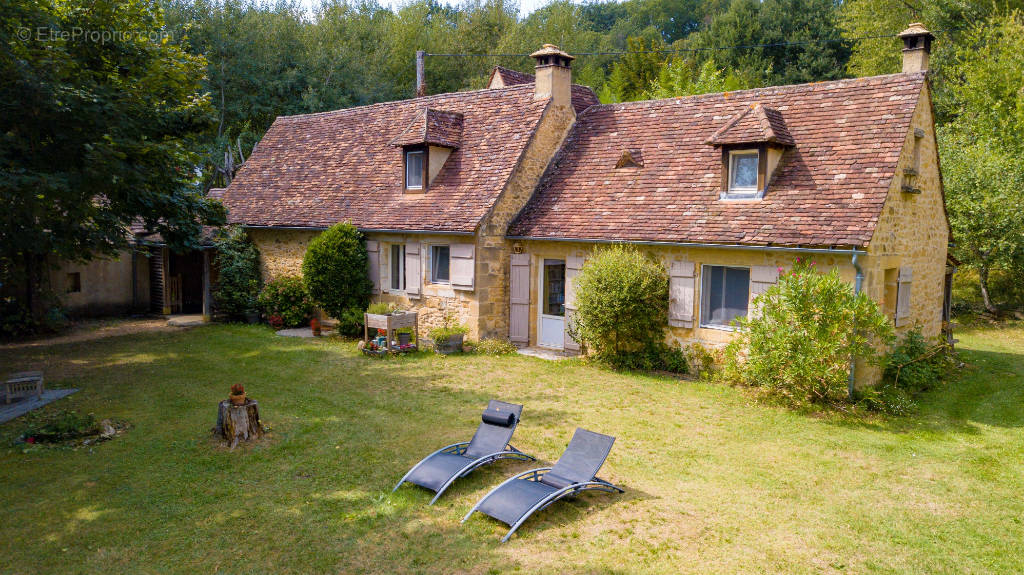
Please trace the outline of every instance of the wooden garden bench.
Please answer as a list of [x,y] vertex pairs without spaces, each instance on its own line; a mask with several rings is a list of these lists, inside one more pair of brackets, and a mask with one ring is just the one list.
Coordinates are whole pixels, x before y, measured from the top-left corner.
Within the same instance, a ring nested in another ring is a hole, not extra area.
[[5,382],[5,403],[10,404],[13,398],[17,398],[28,397],[34,394],[37,398],[41,398],[44,385],[43,373],[40,371],[28,371],[11,374]]

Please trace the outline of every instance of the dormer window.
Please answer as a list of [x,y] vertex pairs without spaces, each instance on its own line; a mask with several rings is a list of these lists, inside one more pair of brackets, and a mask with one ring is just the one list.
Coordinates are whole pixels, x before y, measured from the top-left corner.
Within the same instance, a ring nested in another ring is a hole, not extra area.
[[425,189],[425,184],[427,180],[427,157],[426,150],[419,148],[405,150],[405,186],[406,190],[415,191],[421,191]]
[[795,143],[779,110],[754,104],[737,112],[728,122],[717,129],[704,143],[721,148],[722,160],[721,199],[760,199],[767,191],[787,149],[794,147]]
[[755,195],[758,190],[759,160],[759,150],[737,150],[729,152],[728,183],[728,194],[733,195]]

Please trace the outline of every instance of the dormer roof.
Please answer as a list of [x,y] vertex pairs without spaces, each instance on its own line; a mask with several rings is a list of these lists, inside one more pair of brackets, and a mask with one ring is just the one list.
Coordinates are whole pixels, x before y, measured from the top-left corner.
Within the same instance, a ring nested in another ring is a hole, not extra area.
[[788,129],[780,111],[772,107],[765,106],[760,103],[754,103],[717,130],[707,139],[705,143],[716,146],[770,143],[788,147],[796,145]]
[[442,146],[453,149],[458,148],[462,137],[464,117],[463,113],[443,111],[429,108],[424,108],[418,112],[412,121],[390,144],[397,146],[426,145]]

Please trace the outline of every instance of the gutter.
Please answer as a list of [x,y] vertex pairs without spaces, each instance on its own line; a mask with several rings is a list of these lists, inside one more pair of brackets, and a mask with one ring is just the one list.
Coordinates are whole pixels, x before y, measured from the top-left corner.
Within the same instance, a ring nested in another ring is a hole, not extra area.
[[757,245],[687,242],[638,241],[625,239],[618,240],[553,238],[525,236],[505,236],[509,240],[550,241],[557,242],[612,244],[625,244],[655,246],[703,248],[732,249],[758,251],[770,251],[827,254],[833,254],[866,255],[866,251],[855,248],[808,248],[792,246],[761,246]]
[[[427,230],[394,229],[380,228],[357,228],[360,232],[367,233],[385,233],[408,234],[436,235],[457,236],[476,236],[475,232]],[[293,230],[302,231],[325,231],[329,227],[321,226],[281,226],[259,225],[241,225],[245,229]]]
[[[861,293],[864,276],[862,268],[858,262],[858,253],[853,253],[851,262],[856,271],[854,290],[855,296]],[[855,357],[851,355],[849,367],[848,388],[848,397],[852,402],[855,392]]]

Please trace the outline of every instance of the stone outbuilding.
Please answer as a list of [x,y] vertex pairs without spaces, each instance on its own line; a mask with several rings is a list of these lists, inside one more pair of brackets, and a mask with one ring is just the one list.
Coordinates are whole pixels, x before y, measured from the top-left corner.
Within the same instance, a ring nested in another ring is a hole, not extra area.
[[[750,313],[753,297],[769,287],[796,258],[808,258],[824,269],[833,268],[878,302],[900,332],[918,325],[926,336],[938,336],[947,319],[951,269],[947,264],[949,233],[939,169],[927,67],[932,35],[916,24],[903,34],[905,65],[901,74],[601,106],[591,89],[571,84],[571,56],[549,44],[535,53],[536,76],[496,67],[487,89],[422,97],[324,113],[278,118],[222,196],[232,222],[245,226],[261,252],[265,278],[299,273],[306,245],[317,233],[338,222],[350,221],[366,234],[375,298],[420,309],[427,327],[449,312],[469,327],[473,337],[503,337],[518,344],[573,352],[580,348],[565,329],[574,309],[573,282],[594,247],[611,243],[636,243],[666,263],[671,282],[670,331],[672,340],[719,345],[731,339],[731,319]],[[858,380],[869,381],[874,373],[861,369]]]

